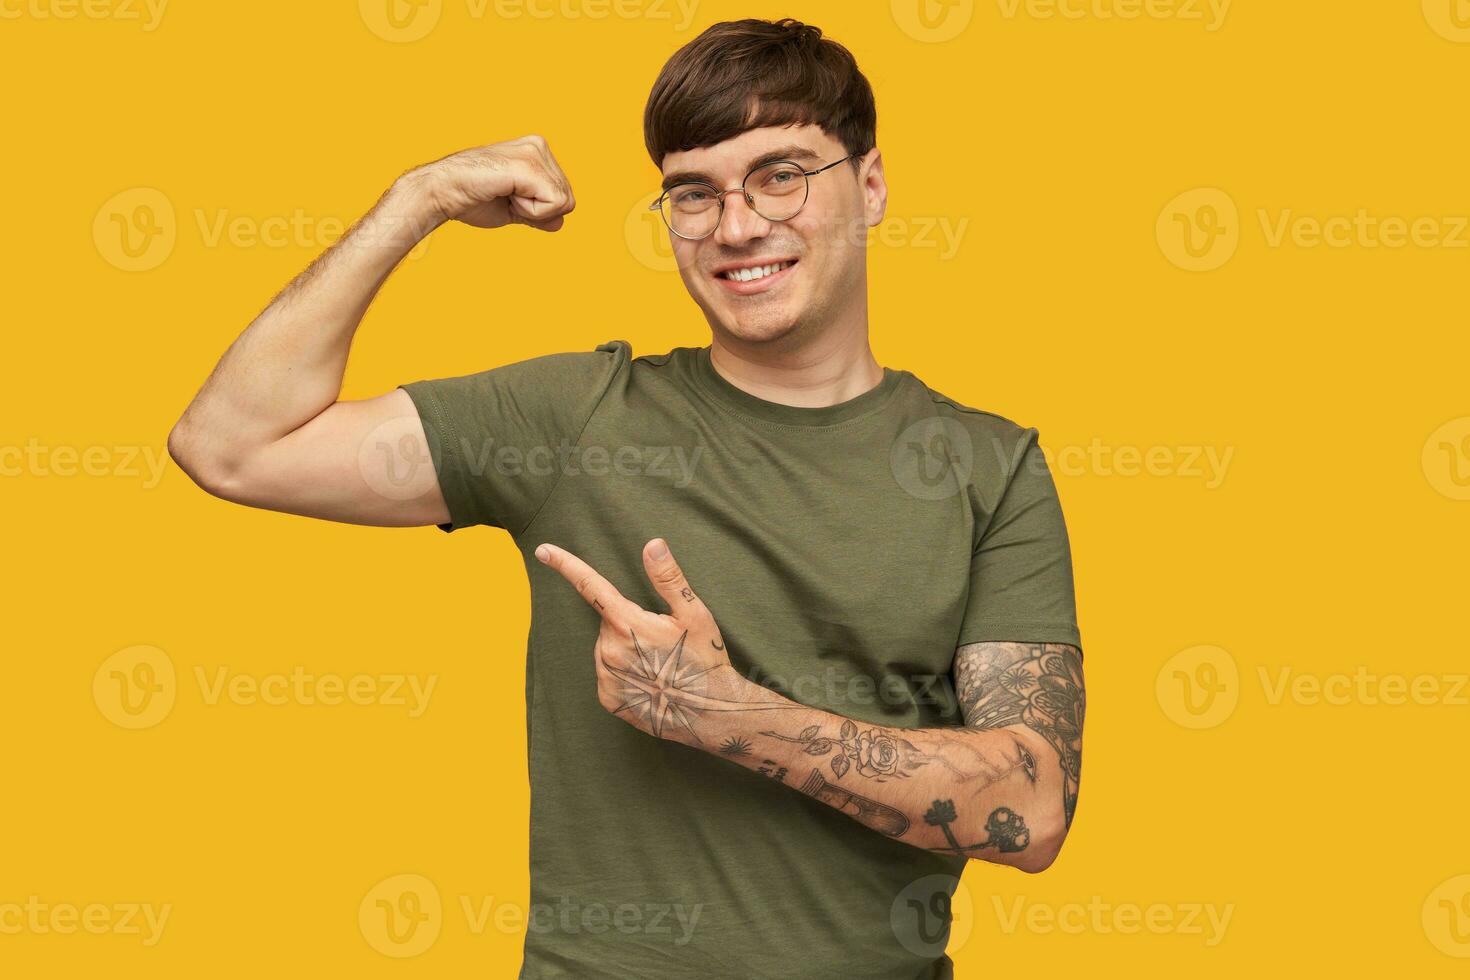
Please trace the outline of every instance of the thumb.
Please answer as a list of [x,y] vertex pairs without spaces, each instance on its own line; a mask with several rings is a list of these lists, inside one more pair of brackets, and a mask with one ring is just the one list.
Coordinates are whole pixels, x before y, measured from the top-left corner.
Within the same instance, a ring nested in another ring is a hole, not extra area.
[[550,209],[550,205],[532,198],[513,196],[510,200],[509,214],[512,222],[526,225],[540,230],[553,232],[559,230],[564,225],[564,218],[559,214],[545,215]]
[[682,570],[671,554],[664,538],[654,538],[645,545],[643,556],[646,573],[655,589],[669,607],[671,616],[684,617],[690,610],[707,614],[707,609],[689,584]]
[[512,197],[514,205],[510,211],[510,219],[514,225],[524,225],[528,228],[537,228],[543,231],[561,231],[566,219],[558,214],[547,217],[537,217],[537,210],[548,210],[545,205],[526,197]]

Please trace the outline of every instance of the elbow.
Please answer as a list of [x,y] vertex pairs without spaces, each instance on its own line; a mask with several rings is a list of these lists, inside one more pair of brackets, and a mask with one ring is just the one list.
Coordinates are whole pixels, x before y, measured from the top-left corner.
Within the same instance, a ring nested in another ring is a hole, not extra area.
[[1067,836],[1069,824],[1059,804],[1054,810],[1034,815],[1028,822],[1024,846],[998,856],[1000,861],[1028,874],[1038,874],[1048,869],[1055,863]]
[[1027,848],[1017,855],[1018,859],[1013,866],[1028,874],[1038,874],[1045,871],[1055,863],[1067,835],[1066,827],[1047,834],[1034,836]]
[[228,500],[236,499],[239,494],[238,468],[230,465],[219,453],[210,451],[206,440],[190,427],[186,419],[182,419],[170,429],[166,446],[169,457],[196,485],[213,496]]

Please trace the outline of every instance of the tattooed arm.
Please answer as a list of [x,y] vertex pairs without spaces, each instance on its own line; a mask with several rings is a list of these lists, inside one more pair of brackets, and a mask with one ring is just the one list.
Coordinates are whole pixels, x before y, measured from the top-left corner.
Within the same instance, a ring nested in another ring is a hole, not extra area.
[[1081,651],[1073,645],[1051,643],[985,642],[962,646],[957,650],[954,667],[956,686],[967,729],[1018,732],[1027,728],[1041,737],[1048,748],[1042,753],[1050,765],[1059,766],[1062,774],[1064,827],[1071,827],[1080,785],[1082,734],[1086,703]]
[[[916,729],[869,725],[791,701],[735,674],[744,687],[725,709],[699,705],[681,713],[687,724],[664,725],[660,735],[716,754],[786,784],[847,814],[873,830],[925,849],[1014,866],[1029,872],[1043,871],[1055,858],[1067,831],[1067,779],[1045,737],[1026,725],[988,729],[957,727]],[[695,634],[682,637],[687,646]]]
[[577,556],[549,544],[539,545],[536,556],[566,578],[603,619],[594,654],[600,704],[608,711],[649,734],[715,753],[842,811],[876,832],[933,851],[1011,865],[1032,873],[1048,867],[1061,847],[1075,806],[1083,706],[1080,655],[1074,647],[1050,644],[988,643],[967,645],[957,652],[956,673],[967,726],[913,729],[868,725],[794,702],[745,678],[731,666],[717,625],[659,538],[645,547],[644,562],[654,587],[670,606],[670,614],[650,613],[629,600]]

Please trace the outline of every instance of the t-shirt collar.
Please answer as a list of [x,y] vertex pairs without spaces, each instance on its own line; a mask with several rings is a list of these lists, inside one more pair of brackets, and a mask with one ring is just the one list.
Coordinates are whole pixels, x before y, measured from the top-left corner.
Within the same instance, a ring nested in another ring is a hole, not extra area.
[[876,386],[848,400],[828,406],[812,407],[790,406],[762,399],[735,386],[716,371],[711,362],[711,347],[707,346],[695,350],[693,374],[700,387],[711,395],[742,414],[766,421],[795,426],[824,426],[853,419],[881,408],[900,382],[904,373],[884,366],[882,379]]

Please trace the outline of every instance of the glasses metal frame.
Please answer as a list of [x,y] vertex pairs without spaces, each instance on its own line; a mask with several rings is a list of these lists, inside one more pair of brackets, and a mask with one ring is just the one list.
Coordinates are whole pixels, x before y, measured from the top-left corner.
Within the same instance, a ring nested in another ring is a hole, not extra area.
[[[718,229],[723,219],[726,195],[738,191],[742,192],[748,206],[766,221],[786,221],[798,214],[805,206],[810,194],[811,178],[863,154],[855,153],[813,170],[805,170],[794,160],[777,160],[764,163],[748,172],[739,187],[722,190],[710,183],[701,181],[685,181],[667,188],[647,209],[658,212],[669,231],[676,236],[686,240],[698,241],[713,235]],[[807,183],[802,202],[792,214],[780,219],[769,218],[755,210],[753,197],[745,186],[750,177],[757,172],[783,163],[791,165],[802,173]],[[716,221],[707,234],[699,236],[684,235],[674,229],[662,207],[664,200],[676,189],[690,186],[708,187],[712,191],[719,205],[719,213]]]

